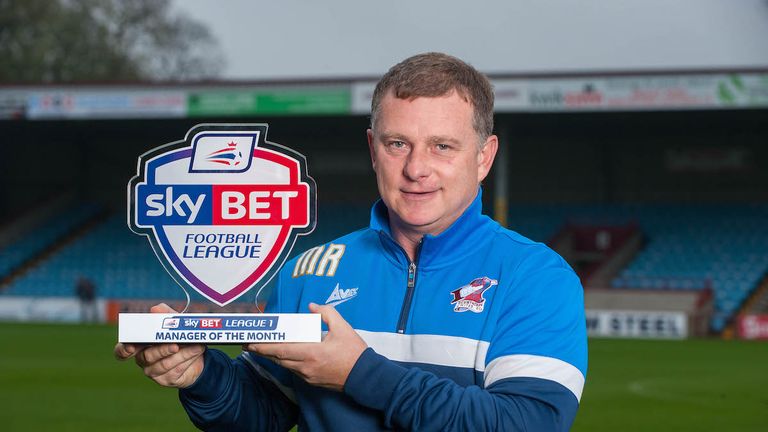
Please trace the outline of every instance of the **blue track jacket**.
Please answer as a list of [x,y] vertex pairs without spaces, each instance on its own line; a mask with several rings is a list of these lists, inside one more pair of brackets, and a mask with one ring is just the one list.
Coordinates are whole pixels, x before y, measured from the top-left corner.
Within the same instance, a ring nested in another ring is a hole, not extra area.
[[299,430],[342,431],[414,430],[423,431],[564,431],[570,428],[578,408],[587,370],[587,346],[582,288],[577,276],[564,260],[551,249],[504,228],[481,213],[481,193],[454,224],[438,236],[425,235],[414,263],[391,237],[386,208],[380,200],[373,206],[370,226],[310,250],[290,261],[282,270],[267,307],[268,312],[308,312],[308,303],[332,304],[369,345],[355,365],[341,393],[314,387],[272,362],[246,352],[234,360],[216,349],[206,350],[204,371],[192,386],[180,391],[180,400],[195,425],[204,430],[285,431],[298,423]]

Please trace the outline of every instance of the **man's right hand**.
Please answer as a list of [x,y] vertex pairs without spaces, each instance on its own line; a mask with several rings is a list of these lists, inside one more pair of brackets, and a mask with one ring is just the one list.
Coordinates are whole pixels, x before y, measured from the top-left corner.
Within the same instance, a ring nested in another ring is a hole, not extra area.
[[[118,343],[114,349],[115,357],[119,360],[126,360],[134,356],[136,364],[143,369],[145,375],[162,386],[184,388],[191,386],[203,372],[205,345],[199,344],[165,344],[147,345]],[[173,313],[177,312],[165,304],[154,305],[150,310],[153,313]]]

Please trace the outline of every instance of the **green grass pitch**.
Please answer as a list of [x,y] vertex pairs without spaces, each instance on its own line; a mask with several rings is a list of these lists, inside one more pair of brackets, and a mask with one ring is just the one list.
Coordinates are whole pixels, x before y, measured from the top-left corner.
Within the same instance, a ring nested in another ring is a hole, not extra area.
[[[590,362],[588,379],[573,431],[768,431],[768,343],[713,340],[668,341],[592,339],[590,343]],[[116,362],[111,355],[116,335],[116,327],[97,325],[86,326],[0,323],[0,431],[173,431],[194,430],[178,402],[176,391],[162,388],[149,381],[132,362]],[[229,347],[230,353],[235,353],[238,347]]]

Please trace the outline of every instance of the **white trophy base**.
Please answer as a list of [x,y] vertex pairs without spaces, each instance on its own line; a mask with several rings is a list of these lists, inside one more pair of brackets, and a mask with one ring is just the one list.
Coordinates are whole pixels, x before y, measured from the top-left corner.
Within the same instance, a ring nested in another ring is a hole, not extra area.
[[295,342],[321,342],[321,314],[299,313],[290,314],[216,313],[174,313],[170,314],[154,313],[120,313],[118,320],[118,341],[122,343],[184,343],[217,344],[270,343]]

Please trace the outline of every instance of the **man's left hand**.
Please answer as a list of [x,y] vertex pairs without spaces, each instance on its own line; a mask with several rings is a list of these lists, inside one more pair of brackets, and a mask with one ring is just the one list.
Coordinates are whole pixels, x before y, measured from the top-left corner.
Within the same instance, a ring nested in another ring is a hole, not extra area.
[[244,345],[244,349],[262,356],[271,360],[277,364],[290,370],[310,384],[338,391],[342,391],[348,376],[361,354],[367,347],[366,343],[332,306],[320,306],[311,302],[309,308],[312,313],[321,313],[321,319],[328,325],[328,332],[321,343],[264,343]]

